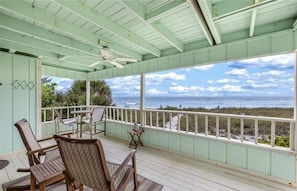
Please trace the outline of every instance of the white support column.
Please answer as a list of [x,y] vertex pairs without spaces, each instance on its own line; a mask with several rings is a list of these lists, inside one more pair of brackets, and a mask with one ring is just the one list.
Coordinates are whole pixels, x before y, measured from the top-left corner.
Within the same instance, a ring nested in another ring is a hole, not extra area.
[[39,58],[37,61],[36,59],[36,66],[35,64],[36,69],[35,76],[35,83],[36,101],[36,129],[35,134],[36,132],[36,137],[37,139],[41,139],[42,137],[42,130],[41,117],[42,99],[42,94],[41,89],[42,91],[41,76],[41,62]]
[[86,81],[86,106],[90,106],[90,81]]
[[143,128],[144,124],[145,126],[144,121],[144,116],[145,100],[145,75],[143,72],[140,76],[140,124]]
[[[296,66],[297,62],[297,51],[295,51],[295,56],[294,73],[294,119],[296,122],[297,118],[297,70]],[[290,148],[291,150],[296,151],[297,147],[297,135],[296,124],[294,125],[290,125],[290,133],[291,131],[290,137],[291,141],[289,142],[291,143]]]

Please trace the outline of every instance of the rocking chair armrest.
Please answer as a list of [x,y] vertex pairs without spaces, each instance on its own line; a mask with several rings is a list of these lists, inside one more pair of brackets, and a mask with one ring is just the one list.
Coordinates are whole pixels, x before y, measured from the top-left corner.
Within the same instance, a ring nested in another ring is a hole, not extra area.
[[40,142],[50,140],[54,138],[52,137],[49,137],[45,138],[37,140],[37,142]]
[[[65,136],[66,134],[68,138],[72,137],[70,136],[74,134],[71,132],[66,132],[68,133],[63,133],[59,135],[61,136]],[[53,136],[52,138],[54,138]]]
[[[37,140],[37,142],[40,142],[50,140],[55,138],[52,137],[49,137],[45,138]],[[67,132],[59,135],[63,136],[66,135],[69,139],[70,135],[73,135],[73,133],[71,132]]]
[[57,147],[56,143],[55,145],[53,145],[46,147],[34,150],[28,151],[27,154],[30,155],[34,154],[35,153],[44,153],[46,151],[51,149],[52,151],[53,148],[57,148]]
[[30,169],[28,168],[19,168],[18,167],[17,172],[30,172]]
[[136,151],[137,150],[133,149],[121,164],[120,166],[116,171],[112,177],[112,179],[118,177],[116,176],[120,175],[122,170],[124,170],[124,168],[129,162],[130,161],[132,160],[132,167],[136,168],[135,167],[135,155]]

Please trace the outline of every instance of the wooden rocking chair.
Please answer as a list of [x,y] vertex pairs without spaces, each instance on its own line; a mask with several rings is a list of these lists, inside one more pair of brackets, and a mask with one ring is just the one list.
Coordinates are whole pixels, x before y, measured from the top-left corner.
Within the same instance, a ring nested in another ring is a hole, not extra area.
[[[32,131],[31,127],[29,123],[25,118],[21,120],[14,124],[18,130],[22,140],[26,148],[29,162],[29,166],[33,166],[34,165],[39,164],[45,161],[51,160],[57,157],[60,157],[60,154],[58,148],[56,144],[46,147],[41,147],[40,142],[52,139],[52,137],[40,140],[37,140]],[[26,176],[23,182],[25,183],[23,184],[19,184],[8,186],[5,191],[21,191],[30,190],[30,182],[26,180]],[[21,172],[30,172],[30,168],[20,168],[16,171]],[[69,137],[71,133],[70,133],[65,134]],[[28,178],[29,180],[29,175]]]

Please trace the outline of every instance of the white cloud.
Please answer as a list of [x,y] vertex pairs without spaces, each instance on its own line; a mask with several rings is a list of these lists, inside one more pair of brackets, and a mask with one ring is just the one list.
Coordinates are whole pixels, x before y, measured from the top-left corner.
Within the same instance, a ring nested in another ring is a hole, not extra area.
[[206,90],[213,93],[224,92],[245,92],[247,91],[240,86],[238,86],[226,84],[226,85],[219,87],[208,87]]
[[216,83],[212,80],[209,80],[208,79],[207,84],[211,84]]
[[196,70],[205,71],[210,69],[215,66],[213,65],[215,64],[210,64],[212,65],[208,65],[196,66],[193,68]]
[[219,79],[221,80],[217,80],[217,83],[225,84],[228,83],[235,83],[239,82],[239,80],[233,79]]
[[145,75],[145,77],[146,81],[151,82],[161,82],[165,80],[176,80],[180,81],[181,80],[185,80],[186,78],[187,77],[183,74],[178,74],[174,72],[168,72],[170,73],[166,73],[160,74],[161,73],[149,74]]
[[289,68],[293,68],[294,64],[294,58],[295,58],[294,54],[283,54],[279,55],[267,56],[265,57],[255,58],[243,60],[241,60],[237,62],[233,62],[227,63],[231,66],[240,68],[247,67],[255,67],[280,69]]
[[247,73],[249,72],[245,69],[240,69],[234,68],[236,69],[233,69],[230,71],[225,72],[226,75],[230,75],[241,76],[249,74]]
[[116,78],[108,79],[105,80],[107,84],[112,85],[130,86],[135,86],[140,84],[140,76],[136,75],[138,76],[132,76],[120,77]]
[[160,91],[156,89],[152,88],[154,89],[150,89],[146,92],[147,94],[148,95],[165,95],[168,93],[165,91]]
[[55,85],[55,90],[58,91],[64,91],[65,90],[64,86],[58,85],[56,87]]
[[222,84],[233,83],[237,83],[241,81],[234,79],[230,79],[224,78],[226,79],[221,79],[216,81],[210,80],[206,82],[209,84]]
[[199,91],[203,91],[205,89],[202,87],[196,86],[184,87],[186,86],[177,85],[179,86],[174,86],[169,88],[170,92],[179,93],[186,93],[190,92],[194,93]]
[[224,85],[223,88],[224,91],[227,92],[246,92],[246,90],[241,88],[241,86],[229,85]]
[[222,91],[222,87],[209,87],[208,86],[207,91],[212,92],[218,92]]
[[286,71],[282,71],[270,70],[272,71],[262,72],[253,73],[252,76],[257,76],[261,77],[266,76],[264,77],[275,76],[280,76],[286,73],[284,72]]
[[57,85],[55,86],[55,90],[60,92],[63,91],[61,92],[65,92],[69,89],[70,89],[74,81],[74,80],[66,78],[53,78],[51,83],[56,83]]

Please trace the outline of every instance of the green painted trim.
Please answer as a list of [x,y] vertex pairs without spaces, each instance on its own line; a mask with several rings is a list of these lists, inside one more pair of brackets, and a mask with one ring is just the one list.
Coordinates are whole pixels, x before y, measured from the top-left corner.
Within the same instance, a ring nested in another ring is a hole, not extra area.
[[73,71],[71,71],[67,69],[61,69],[53,67],[47,66],[42,65],[42,75],[47,76],[53,76],[57,77],[68,78],[78,80],[87,80],[87,74],[83,72]]

